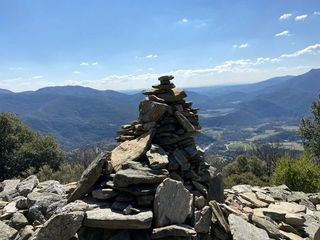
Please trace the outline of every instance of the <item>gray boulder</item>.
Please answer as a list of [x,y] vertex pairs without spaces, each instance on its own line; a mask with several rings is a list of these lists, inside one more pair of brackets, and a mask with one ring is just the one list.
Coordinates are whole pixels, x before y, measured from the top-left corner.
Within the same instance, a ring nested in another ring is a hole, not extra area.
[[19,193],[19,195],[23,196],[27,196],[30,192],[32,192],[35,187],[39,184],[39,180],[38,179],[35,175],[32,175],[22,181],[17,185],[17,189]]
[[187,217],[191,215],[192,211],[193,201],[193,197],[191,193],[184,187],[183,183],[167,178],[159,185],[156,192],[154,201],[154,205],[155,223],[157,227],[160,227],[173,224],[183,224],[187,218]]
[[35,232],[31,238],[31,240],[58,240],[56,239],[63,240],[69,240],[75,235],[82,225],[82,222],[84,218],[84,212],[72,212],[70,213],[63,213],[56,215],[51,218],[40,228]]
[[142,101],[139,106],[139,113],[140,111],[139,119],[143,122],[156,122],[161,119],[163,115],[166,111],[168,109],[168,105],[166,104],[156,102],[147,100],[143,101]]

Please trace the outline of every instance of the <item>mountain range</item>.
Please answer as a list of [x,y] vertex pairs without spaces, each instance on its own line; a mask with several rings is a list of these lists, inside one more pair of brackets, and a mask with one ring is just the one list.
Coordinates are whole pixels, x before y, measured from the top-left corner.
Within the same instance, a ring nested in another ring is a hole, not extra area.
[[[34,130],[55,136],[66,149],[71,149],[82,145],[99,142],[108,139],[114,138],[120,125],[131,121],[137,118],[138,110],[138,104],[143,98],[142,93],[128,94],[110,90],[103,91],[79,86],[63,86],[59,87],[48,87],[33,91],[16,93],[0,88],[0,112],[12,112],[18,114],[22,120]],[[300,118],[307,115],[311,104],[316,98],[320,89],[320,69],[313,69],[299,76],[287,76],[277,77],[257,83],[228,86],[206,87],[186,89],[189,99],[193,102],[195,107],[200,108],[201,124],[206,127],[223,126],[249,126],[267,121],[277,121],[298,122]]]

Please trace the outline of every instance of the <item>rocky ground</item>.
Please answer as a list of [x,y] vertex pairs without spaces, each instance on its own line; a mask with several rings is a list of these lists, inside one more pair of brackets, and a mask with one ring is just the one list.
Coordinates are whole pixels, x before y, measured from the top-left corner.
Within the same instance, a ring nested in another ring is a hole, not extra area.
[[138,240],[161,239],[171,240],[194,239],[202,240],[215,239],[221,240],[308,239],[320,240],[320,194],[308,194],[291,191],[285,186],[259,188],[243,185],[235,186],[231,189],[223,189],[222,175],[205,161],[204,151],[195,144],[194,137],[200,127],[198,122],[197,109],[192,108],[192,103],[185,101],[186,93],[172,83],[173,76],[164,76],[159,78],[160,84],[144,92],[146,99],[140,103],[138,120],[122,127],[117,139],[121,143],[110,152],[106,152],[98,156],[83,173],[78,182],[62,185],[56,181],[39,182],[35,175],[22,180],[5,180],[0,185],[0,240]]

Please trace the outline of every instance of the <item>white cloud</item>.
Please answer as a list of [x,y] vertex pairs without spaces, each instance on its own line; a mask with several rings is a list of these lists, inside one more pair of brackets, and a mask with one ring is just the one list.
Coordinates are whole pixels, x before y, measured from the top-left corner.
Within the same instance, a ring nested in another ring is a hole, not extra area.
[[80,74],[82,72],[78,71],[73,71],[73,74]]
[[315,10],[314,15],[320,15],[320,11],[316,11]]
[[249,44],[248,43],[244,43],[239,45],[235,44],[234,43],[233,48],[237,48],[242,49],[240,48],[245,48],[249,47]]
[[303,14],[305,15],[296,16],[295,20],[298,21],[300,21],[305,19],[309,16],[307,14]]
[[189,22],[189,20],[185,17],[181,19],[177,22],[181,24],[185,24]]
[[307,54],[315,54],[319,53],[320,49],[320,44],[313,44],[315,45],[311,45],[305,48],[295,52],[288,54],[282,54],[281,57],[284,58],[289,58],[296,57]]
[[36,75],[31,77],[33,78],[31,79],[42,79],[44,77],[41,75]]
[[98,65],[98,62],[93,62],[91,65],[93,66]]
[[285,20],[288,19],[293,15],[290,13],[286,13],[282,15],[278,18],[281,20]]
[[158,55],[156,54],[148,54],[150,55],[146,55],[145,58],[151,59],[152,58],[158,58]]
[[89,63],[87,62],[82,62],[81,61],[80,66],[89,66]]
[[291,36],[291,35],[288,30],[285,30],[279,33],[275,34],[276,37],[286,37]]

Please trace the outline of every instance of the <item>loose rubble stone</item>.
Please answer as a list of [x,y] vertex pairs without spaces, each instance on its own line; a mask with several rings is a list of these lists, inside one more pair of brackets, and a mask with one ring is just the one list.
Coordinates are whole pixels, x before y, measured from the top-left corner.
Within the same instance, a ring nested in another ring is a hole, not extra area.
[[165,168],[168,164],[169,163],[168,156],[164,149],[158,145],[153,144],[150,149],[146,154],[147,157],[149,162],[150,168],[155,169],[160,169]]
[[187,217],[191,214],[192,208],[193,198],[189,191],[184,187],[183,183],[167,178],[158,186],[155,196],[154,205],[155,222],[157,227],[160,227],[172,224],[180,224],[184,223]]
[[296,226],[303,225],[305,221],[304,217],[300,215],[296,214],[289,213],[285,215],[285,221],[288,225],[289,224],[293,226]]
[[256,239],[263,240],[268,240],[270,239],[266,231],[262,229],[258,228],[239,217],[233,214],[230,214],[228,218],[232,235],[234,240],[258,240]]
[[95,199],[104,200],[108,199],[113,198],[116,196],[117,196],[117,192],[116,192],[112,189],[96,189],[92,191],[92,195]]
[[258,227],[265,230],[267,232],[269,236],[276,239],[280,237],[282,237],[282,235],[276,224],[271,221],[267,220],[268,219],[258,217],[254,215],[252,217],[252,222]]
[[122,213],[114,211],[110,208],[99,208],[97,209],[90,210],[86,212],[86,217],[84,221],[84,226],[91,227],[95,227],[109,229],[147,229],[151,227],[153,216],[152,210],[143,210],[139,213],[134,215],[126,215]]
[[195,132],[196,129],[195,128],[190,122],[181,112],[177,111],[174,114],[176,118],[183,128],[188,132]]
[[[16,179],[12,180],[4,180],[2,183],[2,191],[0,191],[0,199],[5,200],[7,200],[7,197],[17,192],[16,187],[17,189],[17,186],[20,182],[20,180]],[[4,199],[5,197],[6,199]]]
[[84,218],[84,212],[74,212],[70,213],[63,213],[56,215],[51,218],[40,228],[35,232],[31,239],[32,240],[58,240],[56,239],[63,240],[70,240],[76,233],[80,228],[82,224],[82,222]]
[[151,143],[154,134],[154,130],[153,129],[148,132],[142,135],[138,138],[130,141],[126,141],[121,144],[111,152],[111,162],[112,166],[116,171],[120,170],[122,164],[127,161],[134,161],[136,160],[144,154],[148,149]]
[[30,223],[28,221],[27,219],[23,214],[19,212],[15,212],[12,216],[10,220],[9,221],[9,225],[17,230],[19,230],[23,228]]
[[17,232],[18,231],[13,228],[12,228],[6,224],[4,222],[0,221],[0,239],[3,240],[9,240],[14,239],[15,235],[16,237]]
[[168,226],[162,227],[153,229],[151,238],[154,239],[160,239],[158,238],[166,239],[169,237],[183,237],[187,238],[190,237],[194,237],[198,234],[197,233],[192,227],[185,225],[170,225]]
[[20,195],[22,196],[26,196],[39,184],[39,180],[38,179],[35,175],[32,175],[22,181],[17,185],[17,189]]
[[213,213],[213,217],[214,215],[218,223],[223,230],[227,233],[231,232],[230,231],[229,224],[228,224],[226,219],[219,205],[216,201],[210,201],[209,204]]
[[107,161],[110,157],[109,153],[105,154],[100,154],[88,167],[83,173],[78,183],[77,188],[76,188],[68,199],[68,202],[72,202],[79,199],[83,198],[90,190],[93,186],[100,176],[102,172],[103,165],[107,163]]

